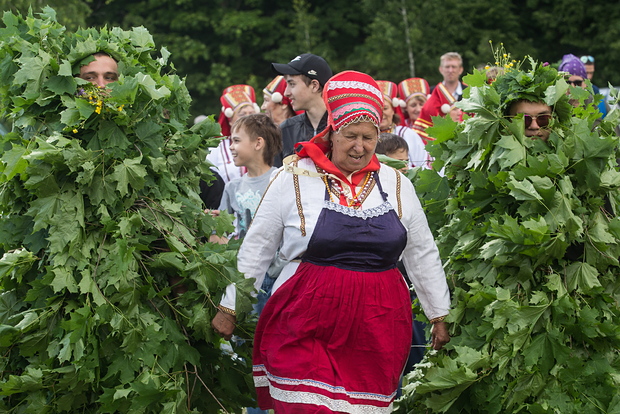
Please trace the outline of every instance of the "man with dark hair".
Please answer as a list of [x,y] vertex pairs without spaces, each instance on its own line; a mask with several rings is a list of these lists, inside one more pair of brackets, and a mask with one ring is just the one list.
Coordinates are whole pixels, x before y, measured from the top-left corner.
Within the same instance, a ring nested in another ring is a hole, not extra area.
[[542,101],[532,101],[521,99],[512,103],[509,108],[509,116],[513,117],[522,114],[523,116],[525,129],[524,130],[524,135],[533,139],[540,139],[545,141],[549,138],[550,132],[549,126],[553,117],[553,108]]
[[287,86],[284,93],[290,100],[295,111],[305,111],[304,113],[285,120],[281,125],[283,147],[282,152],[275,157],[274,166],[282,166],[284,158],[294,153],[295,144],[302,141],[307,141],[327,127],[327,111],[322,98],[323,87],[333,74],[331,69],[324,59],[316,55],[307,53],[297,56],[287,64],[272,63],[272,68],[276,73],[284,76],[287,82]]

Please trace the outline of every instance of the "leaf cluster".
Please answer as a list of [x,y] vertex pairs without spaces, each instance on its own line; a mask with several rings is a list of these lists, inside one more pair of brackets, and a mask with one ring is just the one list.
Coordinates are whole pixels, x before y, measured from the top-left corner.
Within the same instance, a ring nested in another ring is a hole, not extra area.
[[451,323],[453,337],[446,352],[430,357],[422,378],[404,396],[419,409],[425,406],[428,412],[465,413],[497,413],[510,412],[549,413],[616,412],[620,409],[620,352],[620,262],[620,173],[617,165],[619,138],[615,131],[619,123],[617,110],[595,125],[590,107],[566,107],[570,116],[555,116],[548,142],[525,137],[522,117],[504,117],[508,101],[526,96],[561,108],[567,88],[555,69],[543,67],[532,61],[532,72],[516,69],[489,85],[475,74],[470,78],[475,85],[460,107],[474,115],[460,125],[448,120],[435,123],[432,133],[437,139],[429,149],[446,171],[444,178],[429,170],[413,177],[434,229],[453,295],[452,310],[447,320]]
[[[200,179],[211,180],[205,149],[218,144],[219,127],[212,117],[187,130],[186,124],[190,100],[184,81],[175,75],[164,47],[156,58],[153,40],[146,29],[84,29],[70,35],[56,22],[53,9],[47,8],[37,17],[4,13],[0,36],[0,115],[9,119],[14,129],[0,141],[0,305],[0,411],[19,413],[37,412],[162,413],[215,412],[250,405],[249,343],[227,351],[209,325],[226,285],[238,281],[240,320],[251,307],[250,286],[236,270],[236,243],[224,247],[205,242],[205,235],[233,230],[231,216],[206,216],[198,193]],[[75,76],[97,51],[104,51],[119,61],[120,79],[102,90]],[[249,320],[239,328],[249,336],[252,328]]]

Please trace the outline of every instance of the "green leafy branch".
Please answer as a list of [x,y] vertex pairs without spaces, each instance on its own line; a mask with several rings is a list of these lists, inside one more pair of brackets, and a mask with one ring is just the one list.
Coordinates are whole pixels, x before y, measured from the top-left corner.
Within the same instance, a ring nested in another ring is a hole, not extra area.
[[[190,99],[182,79],[175,75],[166,48],[157,51],[146,29],[82,29],[70,34],[56,22],[53,10],[47,8],[37,17],[4,13],[0,39],[0,115],[11,120],[13,131],[0,140],[0,330],[0,411],[57,412],[231,412],[251,404],[250,342],[231,346],[215,336],[209,324],[227,284],[238,283],[240,332],[251,339],[254,320],[244,317],[251,308],[253,286],[235,269],[237,242],[223,247],[205,241],[209,234],[230,231],[233,219],[224,214],[217,218],[204,214],[199,195],[199,181],[212,179],[205,151],[218,143],[219,127],[212,117],[188,130],[186,125]],[[121,74],[118,81],[100,89],[76,77],[81,66],[90,62],[99,50],[117,59]]]
[[[451,325],[452,340],[445,351],[428,357],[415,373],[407,377],[405,396],[398,403],[398,412],[487,413],[512,412],[545,413],[616,412],[620,407],[620,399],[616,397],[620,375],[620,329],[615,322],[620,316],[620,235],[617,215],[620,198],[619,139],[615,132],[620,120],[617,109],[601,120],[594,116],[593,106],[571,107],[566,92],[571,92],[555,69],[531,61],[531,71],[516,67],[489,84],[481,72],[468,77],[469,94],[459,106],[474,115],[461,124],[438,119],[429,133],[437,138],[427,147],[440,167],[445,167],[445,178],[429,170],[411,174],[435,235],[452,291],[452,310],[447,320]],[[555,111],[548,141],[526,139],[522,117],[506,117],[510,103],[519,99],[547,102]]]

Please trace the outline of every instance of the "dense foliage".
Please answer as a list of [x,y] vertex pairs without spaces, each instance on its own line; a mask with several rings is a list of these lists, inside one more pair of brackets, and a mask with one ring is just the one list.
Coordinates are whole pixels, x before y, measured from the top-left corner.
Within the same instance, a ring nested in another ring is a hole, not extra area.
[[415,74],[434,84],[442,80],[438,70],[440,56],[450,50],[463,54],[466,72],[490,60],[488,41],[502,42],[518,55],[528,54],[542,61],[557,62],[566,53],[593,55],[596,59],[595,84],[604,88],[608,82],[620,86],[620,41],[620,4],[602,0],[581,1],[569,0],[433,0],[363,0],[354,4],[347,0],[178,0],[0,0],[0,10],[20,8],[24,13],[30,5],[35,8],[48,3],[57,9],[60,21],[74,29],[79,24],[100,27],[106,24],[129,29],[135,26],[147,26],[158,44],[165,45],[173,52],[172,60],[181,74],[188,75],[187,84],[193,99],[193,115],[219,113],[219,97],[223,89],[231,84],[246,83],[255,87],[258,94],[273,77],[270,62],[286,62],[300,53],[311,52],[325,57],[335,71],[352,69],[371,74],[375,78],[398,82]]
[[[410,376],[399,412],[487,413],[620,413],[620,256],[620,173],[616,164],[619,155],[618,112],[614,111],[601,123],[594,105],[584,105],[588,94],[580,88],[569,87],[555,69],[530,60],[531,70],[521,70],[517,65],[507,64],[507,73],[488,86],[484,74],[478,72],[465,78],[472,87],[460,107],[473,116],[460,125],[439,117],[430,133],[438,139],[429,147],[437,166],[445,166],[445,178],[429,170],[417,176],[416,182],[435,232],[453,294],[453,309],[447,320],[451,323],[453,337],[446,350],[431,356]],[[549,141],[524,137],[523,116],[506,117],[510,103],[522,99],[546,103],[555,109]],[[570,105],[566,93],[569,89],[580,103],[577,108]]]
[[[235,266],[236,245],[222,246],[204,242],[204,235],[232,230],[231,217],[204,215],[198,192],[200,178],[211,179],[205,160],[206,148],[217,144],[218,125],[211,118],[187,130],[190,98],[183,80],[174,74],[166,48],[155,52],[153,40],[146,29],[89,29],[70,34],[56,21],[54,10],[46,8],[40,17],[15,15],[5,11],[0,32],[0,116],[11,120],[13,131],[2,138],[0,157],[0,411],[12,413],[55,413],[59,412],[102,413],[212,413],[251,405],[247,344],[228,352],[209,325],[226,284],[239,281],[238,309],[241,316],[250,309],[249,286]],[[119,60],[120,80],[100,89],[75,76],[83,65],[93,60],[92,53],[104,51]],[[239,330],[251,336],[246,325]]]

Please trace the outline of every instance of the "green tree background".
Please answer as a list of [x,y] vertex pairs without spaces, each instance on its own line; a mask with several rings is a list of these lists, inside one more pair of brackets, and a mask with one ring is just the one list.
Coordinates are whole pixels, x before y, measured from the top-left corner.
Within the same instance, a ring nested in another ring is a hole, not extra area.
[[492,61],[492,54],[488,42],[501,43],[517,58],[528,54],[541,61],[558,62],[565,53],[594,55],[596,59],[595,84],[604,87],[609,83],[620,85],[620,4],[599,0],[433,0],[363,0],[355,3],[345,0],[130,0],[0,0],[0,9],[26,12],[29,6],[36,11],[46,4],[55,8],[60,22],[73,29],[79,26],[119,26],[124,29],[143,25],[153,34],[157,44],[168,47],[179,74],[187,76],[187,85],[193,99],[192,115],[219,113],[221,90],[230,84],[246,83],[255,87],[260,102],[261,89],[273,78],[270,62],[286,62],[300,53],[311,52],[325,57],[335,72],[350,69],[366,72],[377,78],[398,82],[413,75],[426,78],[432,85],[441,80],[437,69],[440,55],[449,51],[456,51],[462,54],[466,71]]

